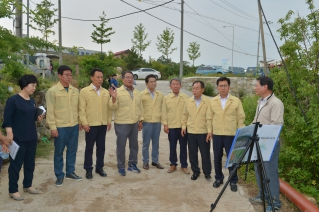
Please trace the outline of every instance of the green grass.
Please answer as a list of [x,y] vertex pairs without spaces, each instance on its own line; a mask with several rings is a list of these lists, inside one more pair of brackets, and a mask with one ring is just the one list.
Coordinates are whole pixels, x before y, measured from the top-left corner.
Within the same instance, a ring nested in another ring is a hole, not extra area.
[[[252,163],[251,162],[248,166],[248,169],[246,182],[251,183],[255,185],[256,185],[256,181],[254,168],[254,164]],[[246,168],[246,164],[243,164],[240,168],[239,170],[238,168],[238,175],[241,179],[245,179]]]
[[53,142],[55,141],[49,141],[51,140],[43,139],[45,140],[41,140],[38,144],[36,152],[36,157],[39,158],[48,158],[51,154],[54,148],[54,144]]

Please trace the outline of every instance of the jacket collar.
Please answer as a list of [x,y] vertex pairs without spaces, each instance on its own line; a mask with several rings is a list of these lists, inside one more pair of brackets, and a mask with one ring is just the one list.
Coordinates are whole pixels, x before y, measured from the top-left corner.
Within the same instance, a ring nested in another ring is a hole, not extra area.
[[[64,87],[60,82],[60,80],[57,84],[58,89],[60,90],[64,90],[65,88]],[[73,89],[74,88],[70,83],[68,88],[70,89]]]

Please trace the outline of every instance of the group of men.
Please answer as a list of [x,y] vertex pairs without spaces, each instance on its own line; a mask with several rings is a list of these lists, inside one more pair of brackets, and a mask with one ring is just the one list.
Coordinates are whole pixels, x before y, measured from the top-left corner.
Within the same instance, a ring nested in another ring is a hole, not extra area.
[[[126,72],[122,73],[123,86],[111,86],[108,91],[102,87],[103,79],[103,71],[96,68],[91,71],[91,84],[79,91],[70,84],[72,79],[72,69],[67,66],[59,66],[58,71],[59,83],[46,92],[47,109],[47,122],[51,130],[51,135],[55,137],[54,170],[57,178],[55,186],[62,186],[64,178],[75,180],[83,180],[75,174],[75,164],[78,141],[78,130],[84,129],[86,143],[84,165],[87,179],[93,179],[93,162],[92,157],[94,145],[96,143],[96,157],[95,172],[103,177],[108,176],[103,169],[104,165],[105,143],[106,132],[111,129],[112,111],[114,111],[114,125],[116,136],[116,149],[118,173],[122,176],[126,176],[126,170],[135,173],[141,173],[137,166],[138,160],[138,131],[142,131],[143,142],[142,153],[143,168],[148,171],[150,162],[149,149],[152,140],[151,165],[159,169],[165,169],[159,162],[159,138],[162,124],[168,136],[170,147],[170,166],[167,172],[171,173],[177,170],[177,165],[178,158],[176,149],[178,141],[180,145],[180,159],[181,169],[185,174],[189,174],[187,159],[187,145],[192,173],[191,180],[195,180],[199,177],[201,172],[198,163],[198,148],[201,154],[202,169],[206,179],[210,179],[212,168],[210,154],[210,143],[213,139],[215,179],[213,187],[217,188],[223,183],[222,160],[224,148],[228,156],[237,128],[244,127],[245,114],[240,100],[230,94],[230,78],[222,77],[217,80],[217,87],[219,94],[211,99],[203,95],[205,84],[201,81],[194,81],[192,87],[192,97],[180,92],[181,86],[181,81],[178,77],[170,80],[171,93],[166,96],[156,89],[156,75],[148,75],[145,80],[146,89],[140,92],[133,87],[134,80],[132,72]],[[269,77],[262,77],[257,79],[256,88],[256,94],[262,97],[259,102],[253,123],[257,121],[263,124],[283,124],[283,103],[272,94],[273,82]],[[269,169],[272,168],[270,186],[275,199],[275,207],[280,208],[279,193],[279,185],[277,190],[279,144],[273,161],[269,161]],[[237,188],[238,177],[236,172],[230,180],[230,189],[235,192]],[[127,139],[129,143],[129,150],[128,169],[125,168],[125,150]],[[63,171],[63,151],[66,146],[66,175]],[[249,200],[253,203],[260,204],[261,193],[256,197]],[[233,167],[228,169],[231,173]],[[261,183],[257,180],[259,188]]]

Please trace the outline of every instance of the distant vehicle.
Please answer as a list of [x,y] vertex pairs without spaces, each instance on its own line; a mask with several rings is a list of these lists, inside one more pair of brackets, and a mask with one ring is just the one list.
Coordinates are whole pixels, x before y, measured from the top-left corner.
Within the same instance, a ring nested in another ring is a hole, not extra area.
[[233,70],[232,67],[229,67],[230,72],[234,74],[235,75],[244,76],[245,74],[245,69],[241,67],[233,67]]
[[265,76],[265,75],[264,71],[262,67],[247,67],[247,69],[245,71],[245,75],[261,76]]
[[139,68],[137,69],[136,69],[132,71],[134,80],[141,79],[145,79],[148,75],[152,74],[156,76],[156,79],[160,79],[161,77],[161,73],[154,69],[150,68]]
[[224,69],[220,66],[204,65],[206,66],[202,66],[197,69],[195,73],[198,74],[208,75],[209,74],[222,74],[224,75],[231,72],[227,69]]

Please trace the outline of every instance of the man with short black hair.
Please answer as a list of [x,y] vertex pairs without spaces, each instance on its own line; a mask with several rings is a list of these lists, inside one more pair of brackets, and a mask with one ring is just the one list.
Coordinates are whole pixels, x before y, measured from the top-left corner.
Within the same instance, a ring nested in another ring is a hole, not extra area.
[[[79,93],[78,89],[70,85],[72,78],[72,70],[69,66],[62,65],[58,69],[59,82],[50,88],[46,93],[47,112],[46,119],[47,122],[51,131],[51,135],[55,138],[54,143],[55,148],[54,155],[54,171],[57,178],[56,182],[56,186],[62,186],[63,182],[64,176],[68,179],[77,181],[82,180],[82,177],[77,176],[74,171],[75,171],[76,154],[78,146],[78,139],[79,129],[81,130],[81,125],[79,128],[78,116],[78,107]],[[67,147],[66,158],[66,175],[63,171],[63,152],[66,146]]]
[[143,140],[142,156],[143,164],[143,168],[147,170],[149,169],[149,150],[150,142],[152,139],[152,166],[156,166],[159,169],[165,169],[159,162],[159,139],[161,128],[161,120],[162,104],[164,96],[162,92],[156,90],[157,83],[156,82],[156,76],[150,73],[145,79],[145,83],[147,88],[140,93],[142,101],[143,109],[143,118],[144,118],[142,134]]
[[168,134],[168,138],[170,145],[170,154],[169,158],[170,162],[170,167],[167,172],[170,173],[176,171],[177,163],[178,159],[177,158],[177,150],[176,152],[177,143],[179,140],[180,148],[180,158],[181,170],[186,174],[190,173],[187,168],[188,167],[187,158],[187,132],[183,137],[181,134],[181,129],[182,125],[181,122],[182,114],[186,100],[190,97],[186,94],[180,92],[181,86],[181,80],[178,78],[171,78],[170,83],[171,93],[164,97],[163,101],[162,110],[162,123],[164,127],[164,132]]
[[103,79],[103,71],[95,67],[91,72],[91,76],[90,78],[92,82],[90,85],[80,90],[79,105],[79,119],[83,128],[85,132],[85,138],[86,142],[84,164],[84,168],[86,171],[86,179],[92,179],[93,177],[92,173],[93,167],[92,168],[93,162],[92,157],[94,145],[96,142],[96,161],[95,172],[101,176],[106,177],[107,175],[103,169],[104,165],[105,145],[105,141],[106,131],[109,131],[111,128],[111,123],[112,115],[111,110],[109,105],[110,97],[109,91],[102,87]]
[[[284,121],[283,114],[284,116],[284,106],[281,100],[277,98],[273,92],[274,81],[271,78],[266,76],[261,77],[257,78],[255,89],[256,95],[261,97],[258,101],[258,103],[253,123],[259,122],[260,124],[275,125],[283,125]],[[280,141],[278,140],[274,148],[272,156],[270,161],[264,162],[265,171],[270,181],[269,186],[273,201],[275,211],[280,210],[281,204],[279,197],[279,189],[280,187],[279,182],[278,167],[278,163],[280,148]],[[249,201],[254,204],[263,204],[261,197],[261,185],[259,171],[258,166],[255,162],[255,171],[256,179],[259,191],[258,195],[254,198],[250,198]],[[266,211],[272,211],[269,197],[265,193],[266,200],[268,204]]]
[[126,142],[128,138],[130,145],[129,143],[130,152],[128,164],[128,171],[135,173],[140,173],[140,169],[137,168],[138,140],[138,131],[142,130],[142,126],[143,118],[142,114],[143,108],[139,91],[133,88],[133,72],[123,72],[122,75],[123,85],[118,89],[114,87],[109,89],[112,98],[111,98],[109,103],[112,110],[115,110],[115,115],[114,124],[115,132],[117,136],[117,149],[116,151],[118,163],[118,171],[121,176],[126,176],[125,167],[125,152]]
[[210,143],[212,135],[212,129],[211,122],[212,118],[209,106],[210,106],[210,102],[209,98],[203,95],[205,85],[203,81],[193,81],[192,92],[194,96],[187,99],[183,110],[181,124],[182,122],[182,126],[181,135],[184,136],[186,135],[186,127],[187,129],[189,156],[189,158],[193,175],[191,176],[191,180],[195,180],[199,177],[200,173],[200,169],[198,166],[198,148],[201,154],[202,160],[202,168],[206,179],[211,179],[211,168],[210,147]]
[[[212,124],[213,144],[214,158],[215,180],[212,187],[218,188],[223,182],[224,176],[222,170],[222,165],[223,149],[225,149],[227,156],[229,153],[238,127],[239,128],[244,127],[245,114],[241,102],[237,97],[233,96],[229,93],[230,89],[230,79],[226,77],[220,77],[216,83],[219,94],[215,97],[210,100],[210,108],[212,116]],[[236,192],[237,190],[237,184],[238,180],[237,171],[230,180],[230,185],[231,191]],[[234,167],[229,168],[229,173],[231,173]]]

